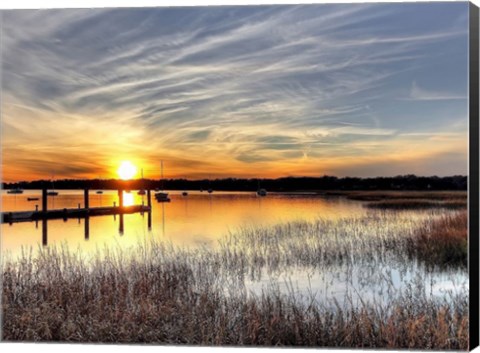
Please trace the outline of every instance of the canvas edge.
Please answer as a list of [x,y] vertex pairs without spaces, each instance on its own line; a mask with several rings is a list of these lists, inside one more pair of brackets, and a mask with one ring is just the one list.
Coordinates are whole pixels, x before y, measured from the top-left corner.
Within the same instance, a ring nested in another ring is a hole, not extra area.
[[479,345],[479,251],[480,253],[479,244],[479,8],[470,1],[469,10],[469,175],[468,179],[469,201],[469,273],[470,279],[469,292],[469,320],[470,340],[469,349],[472,350]]

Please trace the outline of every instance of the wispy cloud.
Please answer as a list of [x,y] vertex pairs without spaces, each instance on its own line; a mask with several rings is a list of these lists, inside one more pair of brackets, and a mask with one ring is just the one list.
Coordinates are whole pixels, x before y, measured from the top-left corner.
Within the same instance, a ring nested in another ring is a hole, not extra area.
[[465,95],[459,94],[452,92],[444,91],[428,90],[419,87],[417,83],[414,81],[411,88],[410,95],[411,96],[406,99],[423,101],[442,100],[466,100],[468,97]]
[[[466,116],[466,49],[463,45],[467,37],[466,4],[375,4],[337,5],[75,10],[10,11],[3,15],[3,153],[6,179],[36,178],[68,163],[64,176],[76,177],[111,173],[114,164],[120,159],[134,159],[157,177],[159,159],[169,160],[172,173],[184,176],[203,176],[201,169],[208,165],[208,174],[241,176],[267,172],[273,175],[321,174],[323,165],[330,163],[332,173],[344,170],[335,163],[372,154],[395,147],[398,153],[407,148],[399,142],[409,143],[408,133],[442,133],[450,131],[460,116]],[[408,100],[424,100],[424,105],[414,109]],[[427,87],[435,87],[435,92],[418,87],[417,80]],[[433,103],[440,100],[450,105],[439,108]],[[430,151],[429,144],[418,147]],[[434,60],[442,67],[431,67]],[[437,77],[440,68],[445,77]],[[464,123],[458,131],[467,131]],[[410,121],[398,122],[407,116]],[[310,167],[305,169],[306,157]]]

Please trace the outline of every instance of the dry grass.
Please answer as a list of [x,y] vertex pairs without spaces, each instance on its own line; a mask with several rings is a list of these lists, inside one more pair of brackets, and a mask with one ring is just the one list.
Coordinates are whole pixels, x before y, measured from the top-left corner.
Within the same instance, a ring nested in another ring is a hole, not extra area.
[[345,196],[349,199],[361,201],[378,201],[382,200],[407,199],[442,200],[440,201],[457,200],[467,200],[467,191],[388,191],[340,191],[333,193],[326,193],[338,196]]
[[464,349],[468,348],[468,301],[464,295],[441,301],[431,300],[413,289],[400,296],[389,306],[367,305],[357,308],[346,306],[333,309],[299,301],[294,297],[274,292],[255,297],[242,295],[230,296],[223,295],[211,266],[200,282],[195,274],[202,265],[182,257],[173,260],[167,248],[156,248],[161,252],[160,256],[145,253],[140,249],[136,256],[146,256],[141,263],[133,258],[126,262],[123,256],[109,256],[90,269],[82,259],[67,252],[49,252],[48,256],[32,262],[26,257],[24,262],[6,265],[3,272],[3,339],[9,341],[43,341],[157,343],[166,344],[299,346]]
[[414,236],[407,243],[407,249],[410,254],[414,254],[420,259],[430,264],[441,266],[460,265],[466,268],[468,260],[468,222],[467,211],[457,213],[447,214],[436,220],[426,223],[416,231]]
[[434,256],[429,244],[444,241],[437,247],[447,249],[458,244],[448,237],[463,239],[463,213],[445,216],[432,212],[416,218],[408,214],[389,211],[372,211],[365,217],[290,223],[266,228],[245,228],[224,238],[218,248],[190,250],[151,240],[146,241],[127,251],[106,249],[92,258],[86,258],[65,248],[42,248],[35,254],[25,252],[18,260],[6,259],[3,264],[2,314],[3,318],[2,339],[9,341],[58,341],[180,344],[351,347],[436,349],[468,349],[468,294],[465,290],[447,297],[437,298],[426,294],[426,279],[420,274],[403,291],[397,291],[391,284],[392,278],[384,278],[392,298],[386,303],[362,300],[358,306],[350,296],[341,305],[336,299],[319,302],[314,296],[305,298],[274,288],[256,296],[245,291],[245,278],[256,278],[263,272],[283,271],[287,268],[314,269],[325,272],[342,265],[351,281],[352,268],[362,268],[365,272],[378,270],[378,266],[394,261],[404,270],[410,267],[412,253],[419,257]]
[[327,193],[327,195],[338,196],[344,196],[351,200],[362,201],[368,201],[365,206],[369,208],[378,209],[409,210],[437,208],[452,209],[461,209],[467,207],[467,193],[463,191],[340,191]]
[[300,221],[281,224],[271,227],[246,227],[225,237],[221,242],[221,252],[217,261],[240,274],[248,273],[252,279],[256,279],[264,268],[271,272],[279,271],[292,266],[307,268],[326,269],[340,266],[353,267],[364,266],[365,268],[382,266],[392,260],[402,263],[410,263],[413,254],[431,267],[445,268],[447,266],[466,266],[468,256],[467,251],[467,218],[466,211],[446,211],[440,209],[417,212],[400,212],[393,210],[369,211],[366,216],[356,218],[320,219],[313,222]]
[[436,199],[425,199],[399,198],[397,199],[389,199],[371,202],[366,203],[366,207],[372,208],[383,209],[409,210],[424,209],[434,208],[457,209],[467,208],[467,199],[450,199],[446,200]]

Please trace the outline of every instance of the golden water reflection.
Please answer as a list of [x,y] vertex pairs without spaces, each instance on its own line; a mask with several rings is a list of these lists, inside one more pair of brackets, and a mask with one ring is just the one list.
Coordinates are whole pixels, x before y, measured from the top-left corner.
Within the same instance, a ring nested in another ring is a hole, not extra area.
[[[55,220],[9,224],[2,224],[2,251],[17,254],[22,247],[66,244],[72,249],[93,252],[106,246],[117,245],[123,248],[134,245],[145,236],[166,240],[181,246],[216,246],[218,238],[246,226],[265,226],[297,220],[313,220],[319,217],[331,219],[364,214],[365,210],[360,203],[336,197],[330,198],[295,195],[270,194],[266,197],[258,197],[254,192],[215,192],[211,194],[198,191],[190,191],[188,196],[183,196],[180,191],[170,192],[171,203],[157,203],[152,194],[152,212],[109,216],[91,217],[84,219]],[[40,191],[27,190],[21,195],[2,194],[2,211],[35,210],[36,205],[41,205],[41,201],[28,201],[28,198],[39,196]],[[49,197],[48,204],[49,209],[83,207],[83,190],[61,190],[58,197]],[[90,207],[119,205],[119,196],[117,191],[106,191],[102,194],[90,193]],[[147,198],[132,191],[123,193],[124,206],[147,203]]]
[[124,206],[131,206],[135,204],[135,200],[134,196],[132,192],[128,192],[124,191],[123,194],[123,198]]

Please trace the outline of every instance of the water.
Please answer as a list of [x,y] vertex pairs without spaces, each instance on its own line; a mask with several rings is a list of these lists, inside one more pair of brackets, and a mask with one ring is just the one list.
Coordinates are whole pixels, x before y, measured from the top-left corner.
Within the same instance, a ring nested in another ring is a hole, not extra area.
[[[158,203],[152,199],[151,229],[148,225],[148,214],[132,214],[121,216],[102,216],[86,219],[51,220],[45,223],[35,222],[1,224],[2,253],[18,256],[23,248],[48,246],[66,244],[71,249],[92,253],[105,247],[117,247],[126,248],[133,246],[146,237],[169,241],[178,246],[191,248],[204,247],[214,249],[219,246],[218,241],[230,232],[234,233],[244,227],[265,227],[298,220],[313,221],[320,218],[333,220],[348,217],[364,217],[369,210],[363,207],[361,202],[353,201],[340,197],[323,197],[308,195],[290,195],[270,193],[267,197],[260,197],[252,192],[208,192],[190,191],[187,197],[182,196],[182,191],[170,191],[171,203]],[[274,273],[267,273],[256,278],[245,278],[244,289],[251,293],[258,295],[270,288],[278,288],[284,293],[296,293],[323,303],[333,298],[340,303],[351,301],[358,306],[363,301],[385,302],[416,282],[419,277],[424,285],[425,295],[437,298],[447,298],[453,294],[465,292],[468,288],[468,276],[465,270],[442,271],[431,273],[415,262],[375,262],[367,266],[363,264],[347,268],[343,266],[332,267],[327,270],[293,266]],[[40,190],[26,190],[24,194],[14,195],[2,191],[2,211],[14,211],[35,210],[35,206],[41,207],[41,198],[37,201],[27,201],[28,197],[41,196]],[[83,207],[83,190],[60,190],[58,196],[48,198],[48,209]],[[90,192],[90,207],[111,206],[119,201],[117,191],[106,191],[101,195]],[[136,191],[124,194],[124,205],[147,204],[146,196],[137,195]],[[408,219],[423,218],[426,212],[410,212],[402,215]],[[356,230],[352,229],[352,238]]]
[[[169,241],[179,246],[216,246],[218,240],[228,232],[233,231],[245,226],[266,226],[296,220],[313,220],[319,217],[337,218],[347,215],[359,215],[365,212],[360,203],[340,198],[324,198],[308,196],[270,194],[266,197],[260,197],[252,192],[215,192],[211,194],[198,191],[190,191],[188,196],[182,196],[182,191],[169,191],[171,203],[157,203],[152,196],[152,228],[148,229],[148,213],[124,215],[123,232],[120,228],[120,215],[110,216],[90,217],[87,226],[84,219],[48,220],[46,245],[66,243],[69,247],[89,252],[113,244],[123,247],[133,245],[142,237],[146,235]],[[42,222],[24,222],[26,223],[2,224],[2,249],[13,254],[18,253],[22,246],[42,246],[45,238],[42,233]],[[25,190],[24,194],[14,195],[2,190],[2,212],[34,210],[36,205],[41,209],[41,190]],[[58,196],[48,198],[48,209],[77,208],[79,204],[83,207],[83,190],[60,190]],[[118,195],[116,191],[106,191],[100,195],[90,191],[90,206],[113,206],[115,201],[118,206]],[[146,196],[140,196],[134,191],[124,194],[124,205],[147,204]],[[28,197],[40,197],[39,201],[27,201]]]

